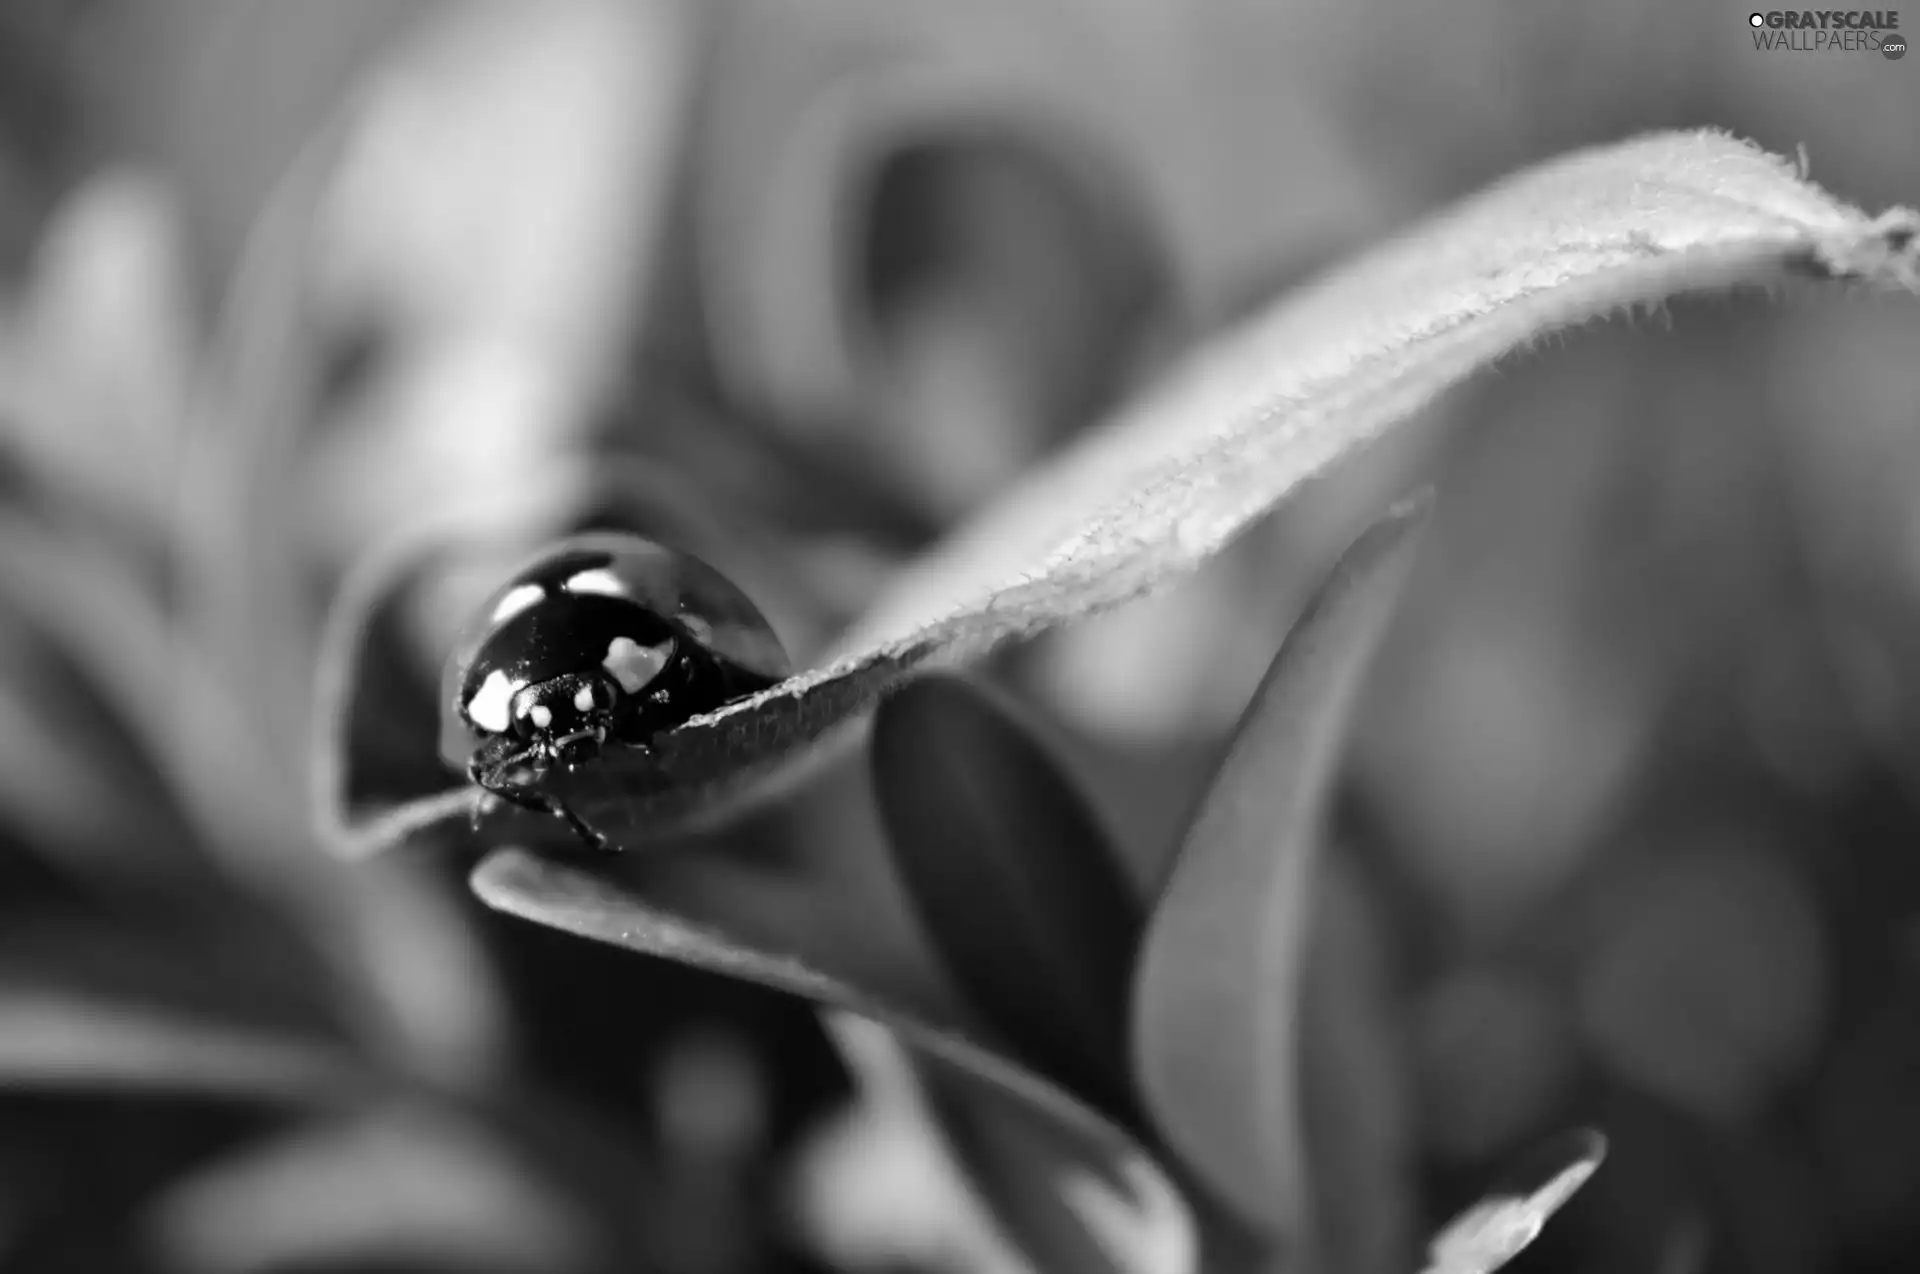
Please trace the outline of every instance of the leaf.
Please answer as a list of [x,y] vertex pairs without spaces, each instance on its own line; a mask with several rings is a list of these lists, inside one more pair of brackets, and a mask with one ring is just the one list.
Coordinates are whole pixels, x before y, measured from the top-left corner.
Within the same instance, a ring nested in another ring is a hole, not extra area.
[[1081,793],[1008,705],[954,676],[918,678],[884,700],[876,715],[872,747],[875,793],[899,871],[930,938],[971,1003],[1005,1034],[1021,1055],[1110,1113],[1123,1114],[1134,1106],[1124,1063],[1128,988],[1144,908],[1106,831]]
[[21,1090],[96,1091],[208,1096],[279,1102],[310,1102],[335,1100],[361,1082],[350,1060],[321,1045],[287,1036],[176,1015],[135,1003],[84,996],[67,989],[0,988],[0,1092]]
[[[438,995],[435,978],[453,976],[455,963],[382,958],[462,940],[454,925],[417,903],[425,890],[385,888],[377,909],[352,896],[363,885],[314,852],[302,825],[302,771],[316,634],[297,543],[298,443],[322,381],[322,346],[307,286],[324,199],[359,107],[351,101],[327,119],[275,186],[248,236],[220,310],[208,360],[194,389],[178,469],[174,537],[185,632],[139,652],[145,657],[193,664],[212,685],[210,692],[171,674],[150,678],[172,732],[196,747],[183,757],[180,744],[154,749],[198,815],[204,839],[246,885],[275,902],[331,954],[343,988],[421,1064],[447,1075],[466,1070],[468,1059],[437,1050],[437,1042],[417,1030],[422,999],[443,1010],[461,1001]],[[117,629],[102,629],[130,650],[138,643]]]
[[1490,361],[1554,329],[1683,292],[1801,278],[1858,279],[1920,292],[1920,213],[1900,208],[1872,220],[1800,179],[1793,164],[1721,133],[1659,134],[1570,154],[1508,179],[1279,301],[1263,314],[1196,354],[1163,383],[1026,481],[921,565],[849,639],[841,662],[802,681],[821,682],[881,651],[899,654],[929,645],[955,658],[1138,595],[1204,561],[1293,488]]
[[167,462],[188,368],[192,320],[178,207],[150,173],[110,168],[79,183],[52,212],[0,352],[0,451],[65,511],[95,517],[145,544],[165,518],[171,485],[151,482],[154,466]]
[[470,935],[428,884],[399,875],[354,874],[316,852],[300,826],[299,807],[279,801],[253,721],[209,651],[181,640],[148,592],[119,559],[41,530],[26,519],[0,515],[0,601],[32,599],[19,613],[30,614],[102,690],[197,826],[199,842],[235,885],[294,921],[339,976],[331,985],[358,1001],[351,1010],[363,1024],[387,1033],[385,1044],[412,1052],[414,1062],[443,1076],[468,1074],[488,1051],[477,1046],[494,1027],[483,982],[473,980]]
[[[319,218],[356,108],[348,106],[327,119],[275,184],[247,236],[217,315],[208,355],[193,388],[178,470],[174,536],[186,613],[197,644],[219,664],[260,737],[254,764],[275,797],[294,797],[307,671],[311,666],[313,632],[302,591],[306,579],[294,541],[297,442],[315,401],[321,377],[322,345],[306,290]],[[182,713],[195,711],[195,703],[183,699]]]
[[1148,1107],[1171,1144],[1245,1223],[1279,1240],[1303,1239],[1314,1232],[1310,1175],[1303,1129],[1297,1031],[1302,970],[1311,932],[1316,853],[1327,794],[1360,680],[1403,581],[1426,510],[1425,501],[1398,509],[1356,541],[1285,641],[1240,723],[1236,737],[1184,837],[1164,893],[1149,918],[1135,983],[1133,1041],[1136,1074]]
[[792,1214],[807,1249],[836,1269],[929,1268],[948,1263],[976,1274],[1037,1274],[1029,1258],[1009,1244],[931,1123],[934,1118],[924,1083],[907,1051],[884,1027],[849,1015],[828,1015],[825,1020],[853,1081],[855,1098],[803,1140],[787,1169]]
[[1592,1061],[1609,1072],[1692,1113],[1734,1124],[1763,1108],[1778,1087],[1807,1070],[1821,1051],[1826,989],[1831,983],[1822,924],[1813,900],[1786,860],[1754,833],[1693,834],[1680,844],[1664,843],[1606,911],[1577,989],[1577,1011]]
[[[341,403],[303,439],[301,486],[327,515],[322,552],[349,560],[426,508],[465,508],[469,521],[496,534],[537,529],[517,520],[516,498],[531,472],[593,465],[585,444],[647,316],[664,223],[681,187],[675,179],[691,83],[693,22],[674,4],[587,0],[532,11],[513,6],[461,6],[426,17],[380,59],[330,190],[326,240],[316,245],[320,277],[312,288],[325,312],[381,331],[384,351],[352,403]],[[643,435],[659,431],[644,411]]]
[[1110,1251],[1113,1267],[1143,1274],[1185,1274],[1193,1251],[1192,1222],[1184,1201],[1164,1173],[1126,1132],[1061,1088],[969,1040],[950,1025],[883,1001],[790,955],[747,945],[711,926],[697,924],[662,909],[613,880],[516,849],[502,849],[486,857],[473,871],[472,886],[483,902],[499,910],[568,933],[787,992],[887,1027],[932,1063],[992,1092],[979,1100],[1018,1111],[1047,1130],[1057,1152],[1071,1158],[1056,1180],[1071,1182],[1079,1194],[1066,1201],[1082,1226],[1096,1232],[1083,1236],[1081,1250]]
[[1533,1155],[1525,1168],[1510,1175],[1516,1178],[1513,1187],[1496,1190],[1455,1218],[1431,1241],[1425,1274],[1490,1274],[1508,1263],[1537,1238],[1548,1219],[1574,1195],[1604,1160],[1607,1140],[1595,1130],[1580,1130],[1556,1139]]
[[[310,737],[316,630],[298,538],[299,444],[320,392],[326,358],[309,287],[326,199],[361,107],[352,99],[326,118],[277,183],[249,234],[221,305],[208,359],[194,388],[179,460],[173,537],[184,631],[146,644],[118,628],[101,625],[93,641],[113,641],[169,667],[165,674],[128,678],[162,700],[170,736],[192,741],[193,751],[163,741],[154,751],[200,819],[204,840],[250,888],[274,902],[317,941],[364,1020],[406,1064],[444,1079],[469,1076],[490,1050],[468,1047],[488,1037],[493,1025],[482,984],[471,978],[471,937],[420,882],[379,881],[378,890],[315,853],[303,826],[302,760]],[[172,670],[178,666],[198,670],[206,690]]]
[[77,720],[70,700],[60,699],[58,679],[20,675],[37,669],[24,660],[21,667],[0,667],[0,808],[27,848],[60,857],[90,873],[152,881],[154,873],[174,865],[154,829],[165,822],[161,813],[102,753],[85,720]]
[[[831,662],[684,725],[657,742],[654,762],[620,774],[633,823],[704,809],[724,790],[775,788],[850,739],[850,721],[905,672],[928,661],[963,662],[998,644],[1140,596],[1195,568],[1306,480],[1386,431],[1472,372],[1556,329],[1687,292],[1804,280],[1842,280],[1920,292],[1920,213],[1898,208],[1873,219],[1800,179],[1792,163],[1718,132],[1658,134],[1570,154],[1508,179],[1294,293],[1191,358],[1166,381],[1038,471],[902,577],[891,595],[845,638]],[[619,808],[619,794],[585,793],[602,808]]]
[[[534,13],[515,7],[460,7],[425,19],[392,48],[369,83],[360,120],[343,151],[326,251],[331,289],[346,307],[378,311],[389,322],[429,341],[467,340],[479,331],[494,349],[524,350],[567,380],[588,385],[616,360],[639,297],[648,294],[656,240],[679,183],[673,179],[689,86],[693,24],[673,5],[585,0]],[[582,420],[534,421],[537,435],[582,427]]]
[[560,1197],[553,1184],[535,1178],[490,1131],[461,1119],[455,1111],[401,1108],[308,1125],[239,1151],[172,1183],[146,1210],[140,1225],[169,1268],[238,1272],[274,1269],[360,1267],[369,1259],[424,1260],[435,1266],[471,1270],[589,1269],[592,1236],[576,1201]]
[[1404,1024],[1404,1005],[1389,955],[1391,922],[1362,867],[1336,851],[1323,855],[1309,905],[1314,917],[1302,966],[1295,1032],[1299,1042],[1297,1097],[1315,1207],[1313,1245],[1316,1268],[1334,1274],[1406,1274],[1415,1250],[1419,1155],[1416,1098]]
[[1089,1171],[1107,1160],[1100,1148],[1052,1120],[1036,1119],[1023,1103],[944,1061],[929,1056],[919,1072],[943,1131],[974,1187],[1037,1270],[1050,1274],[1103,1274],[1107,1271],[1148,1271],[1182,1269],[1191,1261],[1181,1219],[1154,1213],[1145,1203],[1175,1201],[1156,1188],[1153,1169],[1144,1158]]
[[[186,808],[207,830],[239,819],[235,812],[251,805],[259,776],[218,667],[198,650],[181,645],[152,593],[123,559],[75,538],[58,535],[25,517],[0,513],[0,603],[31,619],[97,687]],[[233,848],[227,841],[209,836],[208,848],[218,851]]]

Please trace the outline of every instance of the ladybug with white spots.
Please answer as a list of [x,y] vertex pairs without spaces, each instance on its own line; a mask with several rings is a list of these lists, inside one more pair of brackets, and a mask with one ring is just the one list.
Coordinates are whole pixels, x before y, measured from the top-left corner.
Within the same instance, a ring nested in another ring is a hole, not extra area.
[[591,533],[562,540],[522,567],[488,597],[449,659],[443,681],[442,756],[487,791],[518,806],[555,814],[595,849],[608,842],[542,785],[556,771],[586,766],[611,746],[644,749],[658,736],[696,716],[773,685],[791,672],[786,654],[760,612],[729,580],[697,558],[635,535]]

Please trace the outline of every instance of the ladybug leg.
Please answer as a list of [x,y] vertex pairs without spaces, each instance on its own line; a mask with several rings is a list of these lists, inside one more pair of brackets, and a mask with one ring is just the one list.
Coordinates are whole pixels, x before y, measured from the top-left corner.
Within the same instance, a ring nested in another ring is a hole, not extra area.
[[[523,763],[534,750],[530,748],[495,759],[483,752],[475,755],[469,762],[468,771],[470,780],[487,792],[517,807],[559,818],[592,850],[605,852],[613,848],[606,838],[557,798],[505,780],[502,775]],[[477,805],[472,816],[477,831],[481,811]]]
[[610,843],[604,835],[594,828],[561,801],[549,797],[547,807],[550,812],[563,820],[589,849],[597,853],[614,852],[617,848]]

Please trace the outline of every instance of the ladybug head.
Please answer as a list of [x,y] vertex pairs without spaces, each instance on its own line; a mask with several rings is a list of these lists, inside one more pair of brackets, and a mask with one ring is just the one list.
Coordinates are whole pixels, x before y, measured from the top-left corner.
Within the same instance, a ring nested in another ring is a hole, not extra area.
[[557,677],[521,688],[510,702],[509,718],[512,731],[524,743],[540,747],[555,761],[569,769],[595,757],[605,739],[618,692],[610,677],[600,671]]

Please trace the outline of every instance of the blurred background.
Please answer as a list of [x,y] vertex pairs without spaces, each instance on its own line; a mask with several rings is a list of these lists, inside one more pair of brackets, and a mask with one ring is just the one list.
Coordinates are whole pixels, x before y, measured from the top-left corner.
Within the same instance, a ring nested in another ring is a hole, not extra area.
[[[299,778],[322,605],[356,563],[436,522],[511,543],[605,523],[673,537],[739,581],[805,663],[916,553],[1207,333],[1406,222],[1522,164],[1651,128],[1718,125],[1810,162],[1813,179],[1870,210],[1920,197],[1920,62],[1860,53],[1759,53],[1733,7],[1085,0],[251,4],[12,0],[0,28],[0,1270],[948,1270],[938,1206],[915,1204],[913,1155],[854,1119],[847,1072],[803,1004],[485,915],[434,853],[349,873],[306,839]],[[1358,1137],[1393,1148],[1407,1194],[1379,1210],[1434,1221],[1471,1199],[1513,1150],[1576,1119],[1606,1127],[1614,1156],[1521,1268],[1601,1271],[1895,1271],[1920,1263],[1920,677],[1920,310],[1830,293],[1695,301],[1572,335],[1503,365],[1300,498],[1173,592],[997,657],[988,672],[1039,713],[1149,879],[1284,631],[1335,554],[1397,494],[1432,480],[1439,512],[1357,727],[1335,827],[1341,953],[1378,1096]],[[347,762],[355,798],[371,803],[443,790],[432,688],[442,656],[498,557],[415,572],[384,602],[361,668]],[[850,874],[877,837],[861,783],[841,774],[739,834],[741,848]],[[350,1093],[317,1110],[288,1096],[339,1055],[376,1056],[465,1103]],[[883,983],[918,977],[911,920],[883,909],[848,958]]]

